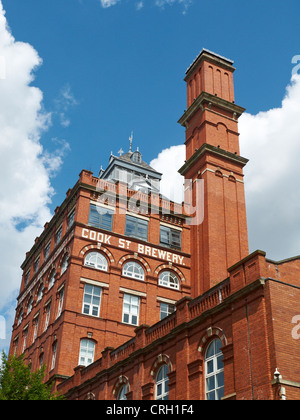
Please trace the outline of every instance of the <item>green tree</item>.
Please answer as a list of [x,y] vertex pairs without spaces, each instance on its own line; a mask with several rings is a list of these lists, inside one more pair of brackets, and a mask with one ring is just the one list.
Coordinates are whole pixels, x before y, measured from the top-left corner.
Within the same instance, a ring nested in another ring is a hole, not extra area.
[[52,393],[51,386],[44,383],[45,366],[35,372],[31,372],[31,366],[25,364],[23,356],[17,357],[13,356],[7,357],[3,351],[2,356],[2,362],[0,368],[0,400],[62,400],[64,398],[56,393]]

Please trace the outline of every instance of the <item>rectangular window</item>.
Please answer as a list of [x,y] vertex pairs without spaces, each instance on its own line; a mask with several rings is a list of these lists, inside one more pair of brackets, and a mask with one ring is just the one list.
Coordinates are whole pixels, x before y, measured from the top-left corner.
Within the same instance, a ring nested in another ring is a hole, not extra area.
[[148,239],[148,221],[131,216],[126,215],[126,220],[125,235],[128,236],[138,238],[147,241]]
[[51,370],[54,369],[56,361],[57,347],[57,341],[53,344],[52,349],[52,355]]
[[29,281],[30,275],[30,269],[25,275],[25,280],[24,284],[25,282],[25,287],[26,287]]
[[58,244],[60,242],[62,235],[62,225],[57,231],[55,237],[55,244]]
[[34,272],[35,274],[38,270],[39,269],[40,257],[39,257],[35,260],[34,265]]
[[23,346],[22,353],[24,352],[27,346],[28,329],[27,327],[24,331],[24,337]]
[[134,325],[138,325],[139,317],[139,297],[127,294],[124,294],[123,305],[123,322],[129,324]]
[[94,362],[95,348],[95,344],[93,341],[86,339],[82,339],[80,343],[79,363],[79,365],[84,366],[88,366]]
[[103,207],[92,204],[90,206],[89,218],[89,222],[88,223],[90,226],[110,231],[112,231],[113,221],[113,216],[114,212],[111,210]]
[[45,260],[49,257],[50,251],[51,242],[50,242],[45,246],[44,251],[44,258]]
[[100,287],[94,286],[87,284],[85,284],[82,313],[88,315],[99,317],[100,314],[101,296],[102,289]]
[[164,319],[165,318],[169,315],[175,312],[175,305],[166,303],[160,303],[160,320]]
[[75,210],[74,208],[68,216],[67,220],[67,224],[68,228],[72,226],[74,222],[75,216]]
[[46,331],[49,325],[50,320],[51,308],[51,301],[46,307],[46,314],[44,327],[44,331]]
[[160,245],[165,246],[172,248],[181,249],[181,231],[176,230],[165,226],[161,226],[160,229]]
[[62,311],[63,304],[64,298],[64,287],[61,291],[60,289],[59,296],[59,302],[57,314],[57,318],[61,315]]
[[39,316],[36,316],[34,320],[34,325],[33,340],[32,342],[34,343],[36,339],[38,334],[39,320]]

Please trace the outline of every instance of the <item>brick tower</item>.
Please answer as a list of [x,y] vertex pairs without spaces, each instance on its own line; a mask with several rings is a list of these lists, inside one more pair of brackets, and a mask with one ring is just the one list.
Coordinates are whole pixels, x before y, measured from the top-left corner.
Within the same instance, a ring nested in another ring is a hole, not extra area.
[[[184,165],[179,171],[186,179],[193,180],[193,186],[198,178],[204,180],[204,218],[203,223],[193,226],[191,232],[191,243],[192,265],[191,278],[195,280],[192,286],[192,293],[194,297],[203,293],[228,276],[227,269],[240,260],[248,255],[248,239],[243,174],[243,168],[248,160],[240,156],[239,147],[238,119],[245,110],[235,104],[234,96],[233,77],[234,68],[232,61],[204,49],[187,70],[185,80],[187,84],[187,109],[178,122],[186,128],[186,161]],[[193,190],[193,205],[196,206],[196,194]]]

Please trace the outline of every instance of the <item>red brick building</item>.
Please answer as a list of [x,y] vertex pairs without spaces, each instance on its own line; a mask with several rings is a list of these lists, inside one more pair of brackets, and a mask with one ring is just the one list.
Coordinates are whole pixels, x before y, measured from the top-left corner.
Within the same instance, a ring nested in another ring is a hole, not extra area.
[[47,380],[54,380],[57,389],[69,399],[113,400],[118,399],[144,400],[161,399],[185,400],[224,399],[300,399],[300,257],[278,262],[269,260],[261,250],[249,255],[243,169],[248,160],[240,156],[239,145],[238,120],[244,109],[234,103],[233,62],[204,49],[186,72],[187,94],[187,109],[179,121],[186,130],[186,162],[179,172],[188,180],[185,203],[179,204],[170,202],[158,192],[161,175],[143,161],[139,150],[120,153],[119,157],[111,156],[106,170],[101,169],[98,178],[88,171],[82,171],[77,182],[33,246],[22,265],[23,277],[17,306],[10,353],[23,354],[36,370],[43,363],[47,366]]

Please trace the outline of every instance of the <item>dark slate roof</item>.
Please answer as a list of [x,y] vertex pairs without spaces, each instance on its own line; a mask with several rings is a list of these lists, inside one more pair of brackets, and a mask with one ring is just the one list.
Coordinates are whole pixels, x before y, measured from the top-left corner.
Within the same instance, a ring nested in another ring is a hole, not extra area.
[[132,155],[136,152],[128,152],[123,155],[119,156],[114,156],[113,155],[114,159],[128,163],[129,163],[138,167],[151,171],[160,175],[162,175],[161,173],[157,171],[145,162],[143,161],[139,162],[135,162],[131,159]]

